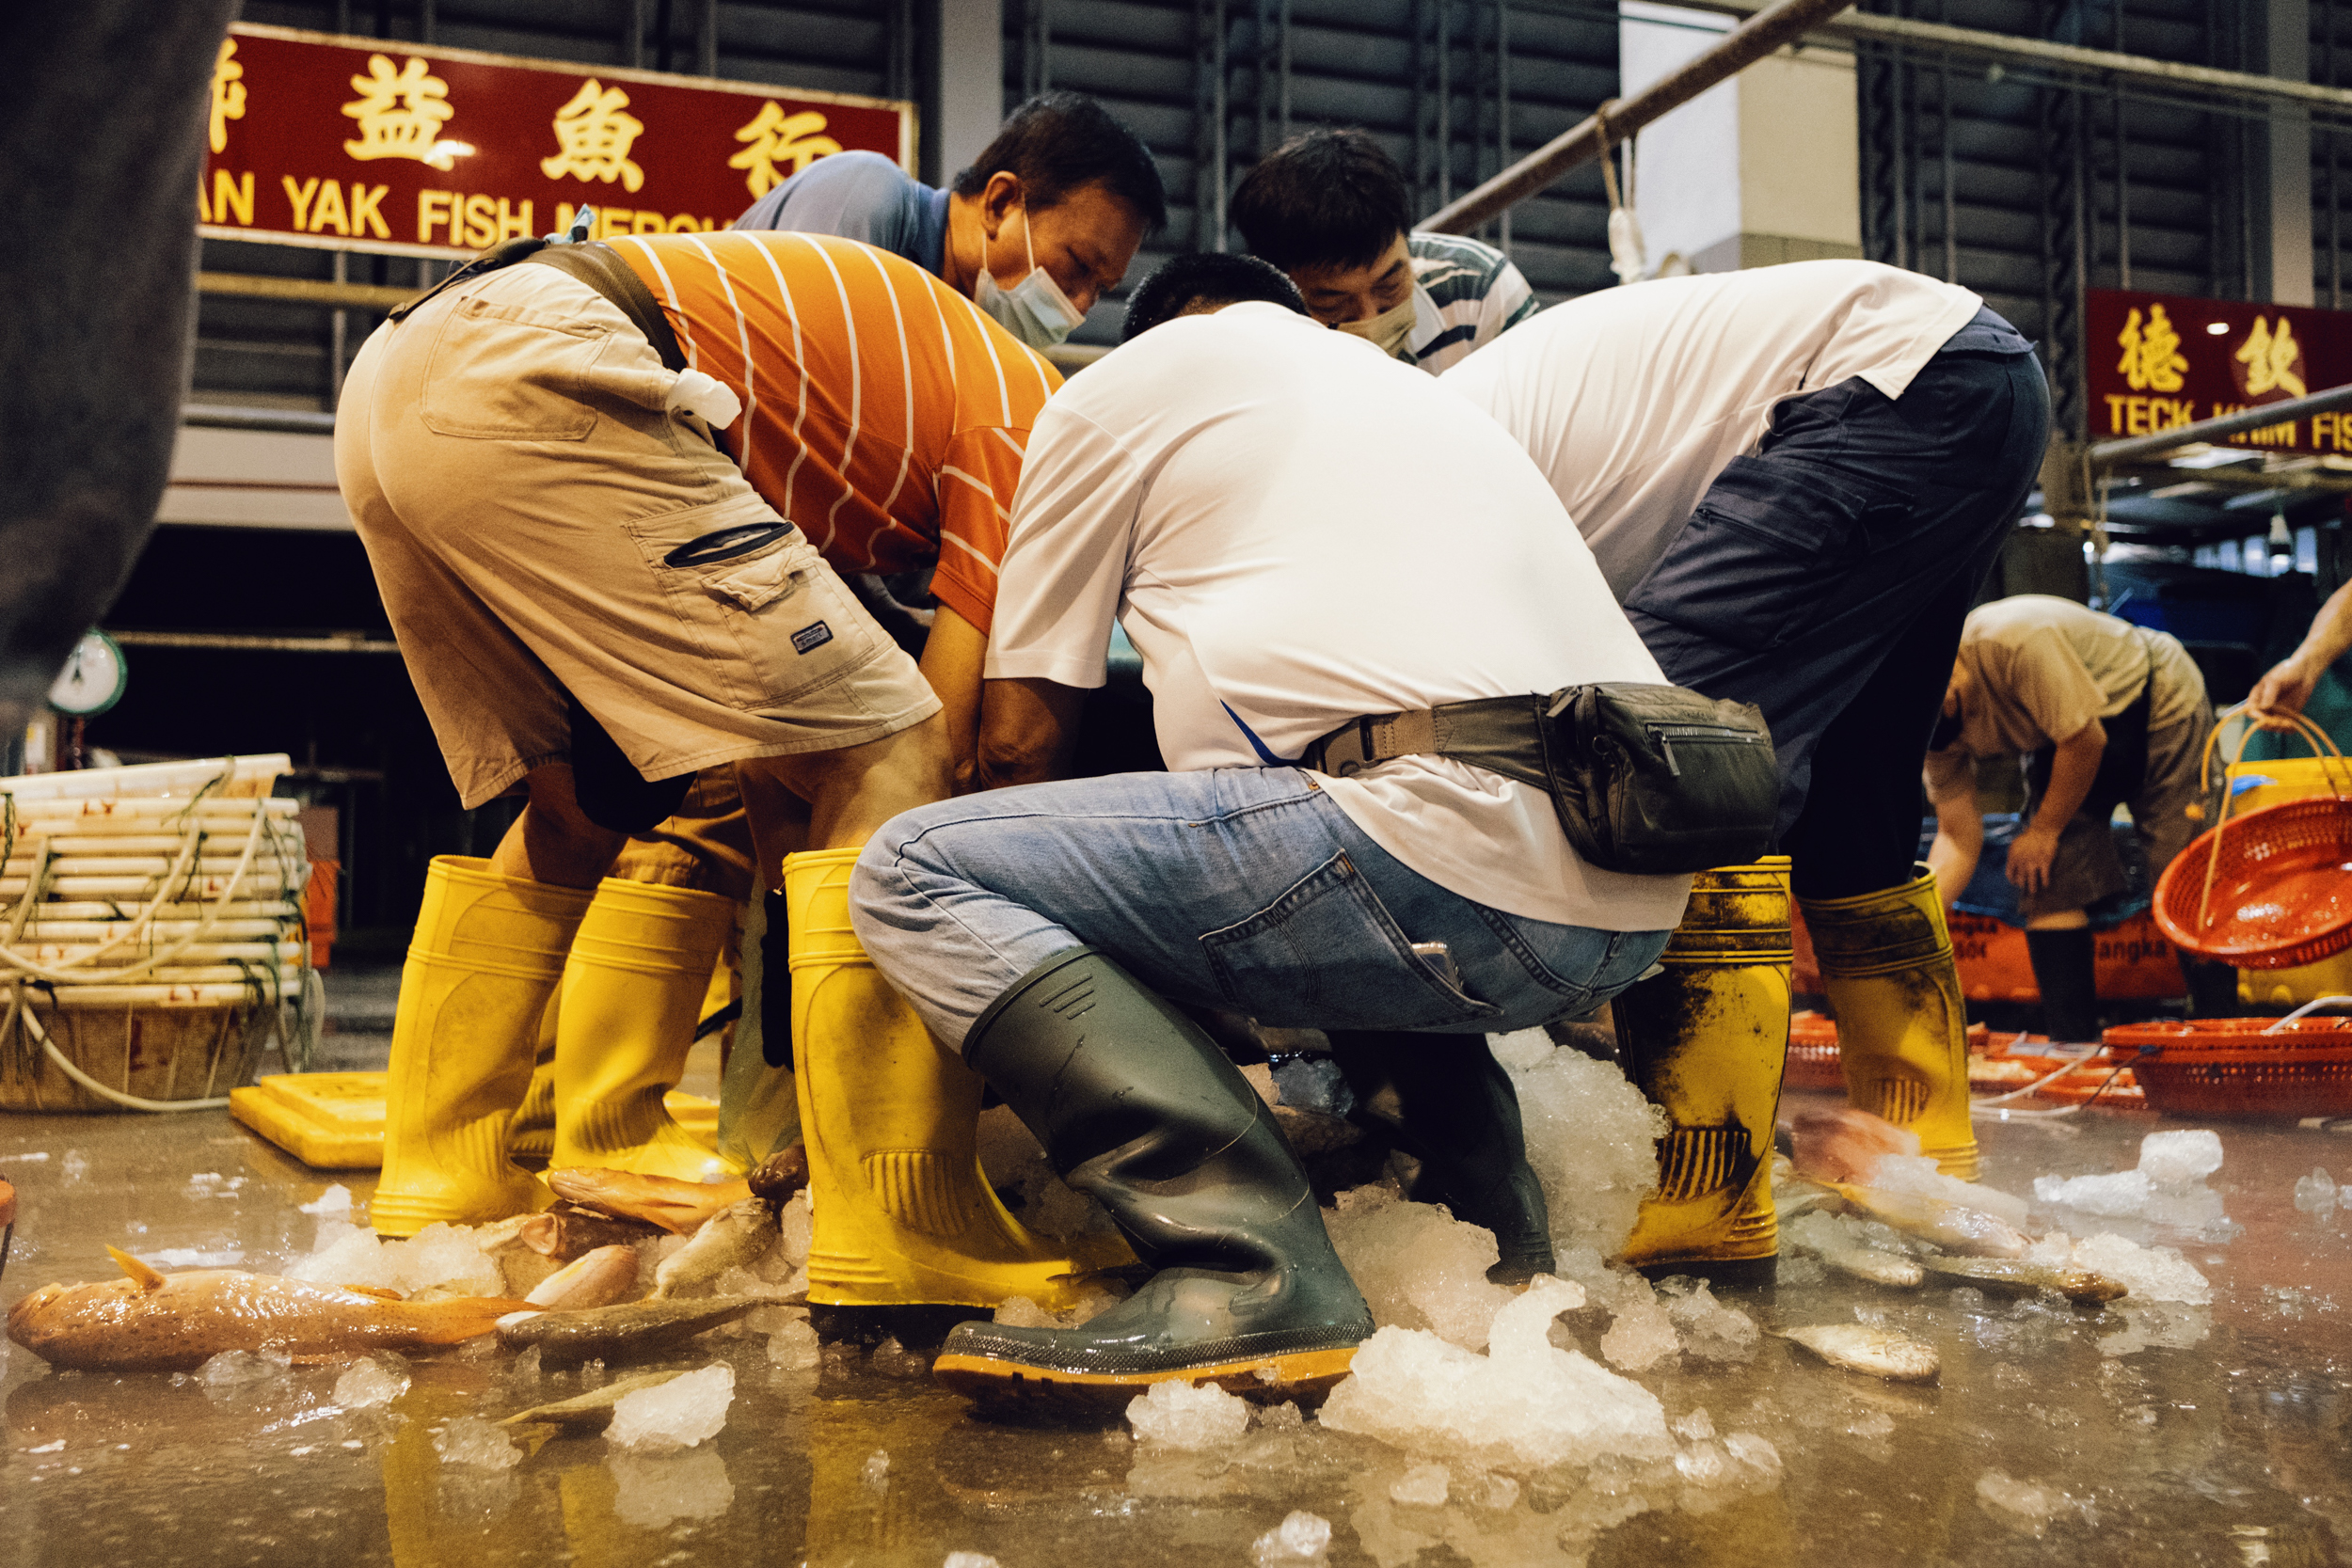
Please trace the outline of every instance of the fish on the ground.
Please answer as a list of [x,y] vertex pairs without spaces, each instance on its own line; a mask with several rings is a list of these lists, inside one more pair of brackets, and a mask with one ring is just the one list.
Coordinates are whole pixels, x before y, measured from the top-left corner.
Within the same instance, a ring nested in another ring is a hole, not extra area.
[[571,1311],[544,1311],[511,1303],[514,1312],[496,1323],[501,1345],[519,1353],[537,1346],[545,1365],[571,1364],[595,1359],[612,1361],[657,1353],[771,1303],[758,1296],[689,1300],[651,1300]]
[[535,1215],[518,1214],[501,1221],[476,1227],[473,1237],[477,1249],[486,1255],[494,1255],[521,1243],[521,1231]]
[[524,1217],[516,1232],[516,1241],[531,1250],[567,1264],[601,1246],[628,1244],[661,1233],[663,1228],[637,1219],[617,1219],[587,1208],[561,1203],[548,1211]]
[[730,1268],[750,1268],[777,1242],[780,1232],[775,1212],[763,1200],[754,1197],[733,1205],[706,1221],[686,1244],[661,1262],[657,1270],[654,1298],[666,1300],[683,1290],[718,1281]]
[[1921,1147],[1919,1137],[1873,1114],[1848,1106],[1801,1109],[1791,1117],[1792,1163],[1797,1173],[1817,1181],[1867,1184],[1886,1154],[1917,1156]]
[[2030,1295],[2044,1290],[2057,1291],[2076,1306],[2100,1306],[2124,1297],[2129,1290],[2123,1283],[2083,1268],[2047,1264],[2014,1259],[1956,1258],[1929,1254],[1918,1260],[1927,1271],[1951,1280],[2007,1294]]
[[639,1271],[636,1250],[628,1245],[610,1245],[593,1250],[543,1279],[524,1299],[533,1307],[556,1309],[576,1309],[606,1306],[623,1299],[635,1289]]
[[535,1406],[504,1418],[500,1425],[516,1426],[544,1423],[578,1430],[599,1431],[611,1421],[613,1408],[624,1395],[644,1388],[660,1386],[684,1374],[679,1370],[648,1373],[617,1379],[589,1392],[565,1400]]
[[1828,1181],[1825,1185],[1851,1207],[1900,1232],[1925,1240],[1945,1252],[1977,1257],[2019,1258],[2032,1245],[2028,1238],[1993,1214],[1925,1194],[1886,1190]]
[[455,1342],[491,1332],[500,1317],[524,1307],[524,1303],[497,1298],[463,1298],[425,1303],[399,1300],[394,1293],[317,1284],[236,1270],[191,1270],[166,1275],[127,1253],[107,1249],[127,1277],[97,1284],[43,1286],[16,1303],[8,1313],[8,1338],[56,1368],[89,1371],[189,1370],[223,1351],[278,1351],[299,1362],[329,1361],[370,1350],[398,1350]]
[[1937,1378],[1941,1360],[1933,1347],[1890,1329],[1858,1323],[1806,1325],[1778,1332],[1833,1366],[1892,1381],[1923,1382]]
[[691,1233],[712,1216],[755,1196],[747,1180],[707,1184],[602,1168],[570,1168],[547,1172],[547,1181],[558,1196],[571,1203],[608,1216],[642,1221],[675,1234]]
[[1869,1283],[1899,1289],[1916,1288],[1924,1282],[1924,1270],[1915,1259],[1877,1248],[1867,1247],[1815,1247],[1817,1254],[1829,1268]]

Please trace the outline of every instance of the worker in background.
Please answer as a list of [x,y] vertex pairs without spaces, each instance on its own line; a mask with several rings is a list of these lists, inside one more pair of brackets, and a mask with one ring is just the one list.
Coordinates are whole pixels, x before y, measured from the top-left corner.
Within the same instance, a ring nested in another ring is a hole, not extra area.
[[[1060,343],[1104,291],[1120,281],[1143,238],[1165,223],[1166,198],[1152,156],[1137,136],[1091,99],[1062,91],[1025,102],[949,191],[928,187],[876,152],[847,152],[822,157],[769,193],[736,223],[737,230],[829,233],[890,251],[939,278],[1034,350]],[[619,1163],[641,1173],[691,1179],[743,1172],[797,1132],[787,1033],[775,1027],[785,923],[774,860],[755,868],[739,793],[725,768],[705,768],[675,816],[628,844],[612,870],[610,898],[639,902],[669,896],[628,891],[621,883],[708,893],[743,907],[759,898],[741,933],[720,938],[724,954],[737,954],[743,1018],[723,1081],[717,1153],[669,1141],[617,1150],[561,1137],[555,1084],[561,1037],[595,1042],[648,1027],[639,986],[605,973],[565,985],[540,1027],[537,1070],[513,1133],[516,1153],[547,1156],[555,1166]],[[960,783],[968,785],[980,656],[993,580],[949,531],[951,560],[933,594],[940,542],[894,529],[817,530],[819,551],[899,645],[923,661],[928,675],[965,695],[949,711]],[[696,946],[660,960],[681,989],[696,965],[707,979],[719,956]],[[681,1010],[662,1025],[684,1035],[674,1054],[691,1045],[696,1022]]]
[[[1613,1006],[1628,1072],[1671,1117],[1659,1193],[1645,1200],[1628,1259],[1651,1270],[1768,1277],[1777,1244],[1767,1168],[1788,1032],[1787,955],[1787,887],[1793,883],[1836,1013],[1850,1100],[1914,1132],[1949,1175],[1978,1174],[1965,1069],[1964,1006],[1934,874],[1917,864],[1919,770],[1967,608],[2034,482],[2047,436],[2048,390],[2030,345],[1970,291],[1873,262],[1824,260],[1597,291],[1543,312],[1442,377],[1442,385],[1499,420],[1542,467],[1666,678],[1711,697],[1757,704],[1770,726],[1782,782],[1777,847],[1794,860],[1703,874],[1664,973]],[[1730,930],[1751,951],[1710,958]]]
[[[2177,639],[2052,595],[2026,594],[1987,603],[1968,614],[1925,766],[1925,783],[1938,823],[1930,859],[1947,907],[1969,883],[1983,844],[1975,764],[1985,758],[2023,756],[2027,798],[2019,831],[2007,849],[2007,878],[2016,887],[2046,1031],[2055,1041],[2096,1042],[2100,1033],[2089,907],[2127,891],[2111,823],[2117,804],[2128,807],[2152,883],[2202,826],[2189,812],[2203,800],[2200,763],[2214,719],[2201,671]],[[2233,1010],[2236,974],[2231,967],[2182,958],[2199,1016]]]
[[[2283,715],[2300,715],[2311,719],[2341,745],[2352,741],[2352,663],[2345,658],[2352,651],[2352,581],[2339,587],[2319,610],[2300,645],[2257,681],[2246,704],[2259,721],[2267,720],[2265,728],[2287,729]],[[2299,755],[2306,750],[2300,746],[2265,747],[2260,737],[2247,748],[2248,757]]]
[[1229,211],[1251,252],[1288,274],[1315,320],[1373,342],[1384,353],[1437,374],[1536,312],[1536,303],[1525,278],[1500,250],[1468,238],[1413,231],[1412,193],[1403,172],[1368,132],[1351,128],[1306,132],[1281,144],[1256,164],[1235,190]]
[[1681,911],[1688,879],[1603,871],[1576,853],[1545,792],[1430,751],[1325,773],[1288,761],[1363,717],[1600,681],[1657,682],[1660,677],[1536,471],[1501,433],[1423,377],[1305,319],[1281,275],[1240,257],[1178,257],[1136,293],[1164,316],[1068,385],[1040,416],[1012,523],[988,667],[990,723],[1003,693],[1068,725],[1104,673],[1115,617],[1141,654],[1168,770],[994,790],[901,816],[869,845],[851,884],[852,924],[885,974],[1038,1135],[1057,1171],[1105,1208],[1155,1275],[1134,1296],[1075,1330],[960,1324],[934,1368],[952,1386],[981,1393],[1027,1380],[1118,1393],[1157,1379],[1255,1371],[1276,1397],[1334,1382],[1374,1324],[1327,1239],[1306,1178],[1261,1100],[1216,1045],[1169,1003],[1231,1008],[1279,1027],[1416,1029],[1432,1055],[1485,1052],[1484,1032],[1530,1026],[1604,999],[1648,968]]
[[[383,1176],[371,1214],[388,1235],[513,1213],[545,1202],[546,1190],[506,1158],[507,1125],[530,1075],[532,1037],[570,950],[619,968],[655,969],[647,1014],[691,1006],[705,983],[661,961],[681,947],[714,952],[715,900],[596,899],[624,836],[668,816],[697,769],[733,766],[762,866],[780,863],[787,899],[821,902],[876,826],[900,809],[950,794],[958,726],[973,723],[979,677],[917,668],[849,594],[806,531],[903,561],[950,546],[936,582],[945,620],[984,626],[1029,426],[1057,380],[1049,367],[938,280],[874,248],[818,236],[733,233],[501,247],[378,329],[355,363],[337,428],[338,472],[414,681],[467,808],[521,785],[530,803],[489,862],[435,861],[394,1024]],[[979,1181],[972,1146],[979,1083],[932,1044],[841,925],[793,921],[793,1041],[818,1219],[810,1300],[841,1306],[1065,1298],[1073,1264],[1022,1231]],[[558,1051],[558,1134],[599,1146],[621,1164],[645,1151],[692,1148],[661,1108],[690,1033],[664,1024],[574,1049],[568,1015]]]

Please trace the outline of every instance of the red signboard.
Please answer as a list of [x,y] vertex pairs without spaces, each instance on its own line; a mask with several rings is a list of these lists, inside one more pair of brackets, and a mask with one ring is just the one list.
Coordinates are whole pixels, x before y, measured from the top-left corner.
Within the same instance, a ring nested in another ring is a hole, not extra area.
[[[2096,289],[2088,293],[2085,321],[2090,439],[2144,435],[2352,382],[2352,312]],[[2229,436],[2227,445],[2317,453],[2352,452],[2352,411],[2323,413]]]
[[425,255],[469,254],[504,239],[566,228],[581,204],[596,209],[596,236],[723,228],[769,189],[818,157],[848,150],[876,150],[910,167],[916,135],[912,103],[551,62],[237,24],[220,48],[212,89],[207,165],[199,188],[200,231],[212,237]]

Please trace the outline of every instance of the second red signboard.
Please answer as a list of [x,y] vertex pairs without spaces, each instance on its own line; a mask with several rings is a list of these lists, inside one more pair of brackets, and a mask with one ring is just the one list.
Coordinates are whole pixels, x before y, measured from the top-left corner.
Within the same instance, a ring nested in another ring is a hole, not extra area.
[[[2352,312],[2121,291],[2090,291],[2085,321],[2090,439],[2140,436],[2332,388],[2352,379]],[[2229,437],[2231,445],[2314,453],[2352,453],[2352,409],[2290,420]]]

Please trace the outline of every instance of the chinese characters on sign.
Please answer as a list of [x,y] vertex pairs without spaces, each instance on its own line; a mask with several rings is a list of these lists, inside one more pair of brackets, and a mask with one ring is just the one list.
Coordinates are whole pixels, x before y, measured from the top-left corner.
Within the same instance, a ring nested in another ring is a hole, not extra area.
[[[2151,434],[2266,403],[2285,401],[2352,381],[2352,312],[2112,291],[2090,291],[2085,313],[2090,439]],[[2352,454],[2352,412],[2326,412],[2231,436],[2227,444],[2277,451]]]
[[208,125],[209,157],[198,189],[200,229],[208,235],[432,255],[467,254],[509,239],[568,228],[582,204],[596,209],[596,236],[724,229],[759,196],[818,158],[850,149],[877,151],[906,166],[914,154],[914,108],[903,103],[599,68],[594,75],[569,65],[236,24],[215,60]]

